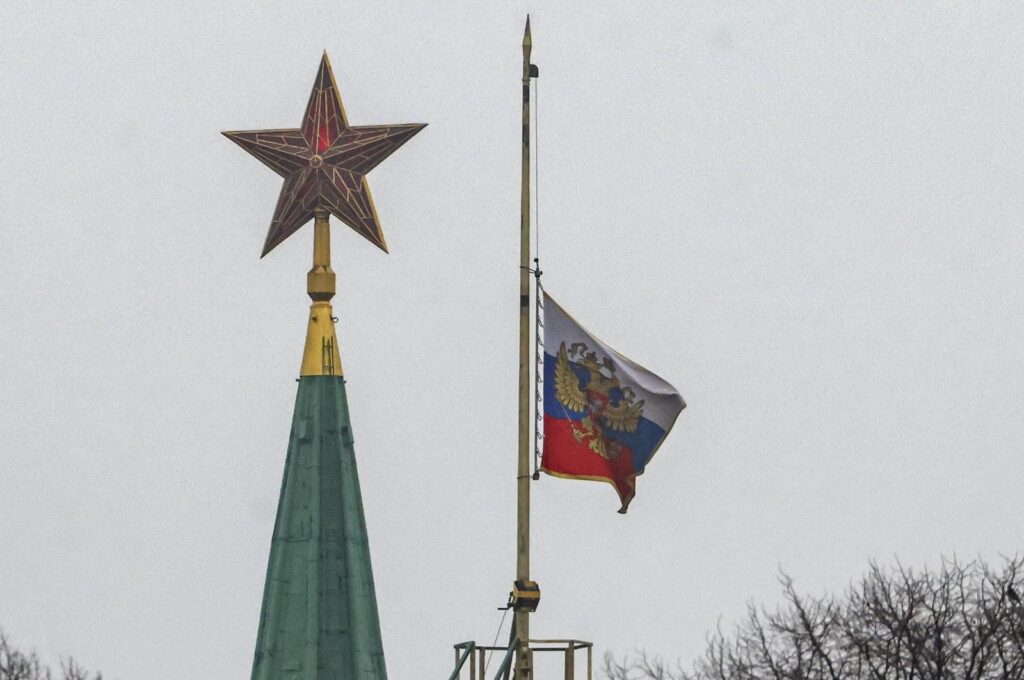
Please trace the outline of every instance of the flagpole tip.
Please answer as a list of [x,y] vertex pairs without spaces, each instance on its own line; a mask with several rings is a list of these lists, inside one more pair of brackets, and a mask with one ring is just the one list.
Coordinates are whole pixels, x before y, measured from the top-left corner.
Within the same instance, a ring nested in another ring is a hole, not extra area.
[[532,45],[531,29],[530,24],[530,17],[528,13],[526,21],[523,43],[524,47]]

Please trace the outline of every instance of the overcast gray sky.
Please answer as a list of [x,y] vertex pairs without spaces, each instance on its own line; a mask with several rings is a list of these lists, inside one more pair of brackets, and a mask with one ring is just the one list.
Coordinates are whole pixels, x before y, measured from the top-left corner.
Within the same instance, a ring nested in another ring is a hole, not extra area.
[[455,641],[493,639],[514,570],[520,44],[524,14],[532,12],[539,87],[541,255],[547,289],[595,334],[679,387],[690,405],[643,478],[626,517],[609,486],[544,478],[535,485],[533,571],[544,592],[533,634],[594,640],[599,652],[637,649],[690,660],[715,624],[732,625],[749,600],[774,604],[780,564],[809,593],[841,588],[873,559],[935,566],[942,555],[1019,554],[1024,503],[1024,266],[1024,11],[1018,3],[478,2],[7,2],[0,8],[0,623],[16,641],[49,654],[70,653],[115,680],[238,679],[248,675],[305,327],[312,229],[304,229],[260,262],[258,257],[281,183],[277,176],[219,135],[219,130],[298,126],[322,49],[329,52],[352,124],[427,122],[431,125],[369,175],[391,253],[386,256],[345,228],[335,228],[336,305],[389,669],[393,678],[445,677]]

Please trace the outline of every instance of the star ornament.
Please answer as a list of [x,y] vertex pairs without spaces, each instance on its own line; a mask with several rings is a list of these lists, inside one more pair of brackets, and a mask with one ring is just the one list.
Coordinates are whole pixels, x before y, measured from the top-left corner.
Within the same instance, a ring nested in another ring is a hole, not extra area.
[[387,252],[386,244],[365,175],[423,128],[425,124],[349,126],[330,63],[325,52],[299,129],[282,129],[224,132],[226,136],[284,178],[284,182],[262,252],[262,257],[313,218],[315,209],[325,209],[371,242]]

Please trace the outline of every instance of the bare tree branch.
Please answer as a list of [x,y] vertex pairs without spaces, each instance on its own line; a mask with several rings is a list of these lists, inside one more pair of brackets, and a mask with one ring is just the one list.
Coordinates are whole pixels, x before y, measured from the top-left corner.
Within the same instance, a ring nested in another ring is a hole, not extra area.
[[[53,680],[53,675],[50,669],[40,660],[34,651],[26,654],[14,648],[4,633],[0,628],[0,680]],[[62,680],[102,680],[102,674],[91,675],[70,657],[61,661],[61,674]]]
[[773,611],[749,605],[746,618],[727,636],[720,629],[708,638],[706,650],[689,671],[668,668],[662,660],[639,653],[638,657],[617,662],[611,654],[605,656],[605,677],[611,680],[1017,680],[1024,678],[1024,604],[1021,600],[1024,559],[1007,557],[996,571],[979,560],[964,563],[955,558],[941,561],[941,569],[916,571],[898,563],[888,569],[871,562],[867,573],[838,596],[811,597],[799,594],[790,576],[780,575],[784,606]]

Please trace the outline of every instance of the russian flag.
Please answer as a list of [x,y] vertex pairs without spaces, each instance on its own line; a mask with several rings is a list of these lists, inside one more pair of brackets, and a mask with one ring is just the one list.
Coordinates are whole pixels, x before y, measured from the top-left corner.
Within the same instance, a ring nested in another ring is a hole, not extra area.
[[543,332],[544,357],[543,401],[544,405],[542,470],[553,476],[609,482],[617,489],[621,503],[620,513],[624,513],[635,494],[635,477],[641,474],[667,435],[685,404],[679,392],[666,381],[607,346],[587,331],[544,291]]

